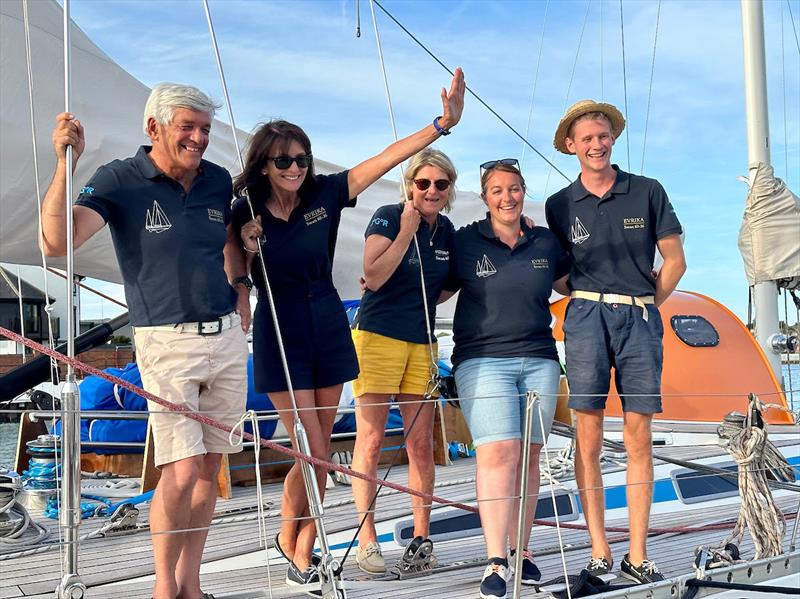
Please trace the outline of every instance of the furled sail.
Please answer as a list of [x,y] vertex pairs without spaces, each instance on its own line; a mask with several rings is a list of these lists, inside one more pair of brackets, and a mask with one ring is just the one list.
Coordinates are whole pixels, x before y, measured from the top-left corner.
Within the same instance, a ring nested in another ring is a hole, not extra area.
[[752,183],[746,201],[744,216],[739,235],[738,244],[744,263],[746,276],[750,285],[760,282],[775,281],[780,286],[792,289],[800,286],[800,198],[789,189],[782,180],[774,176],[773,167],[760,162],[750,165]]

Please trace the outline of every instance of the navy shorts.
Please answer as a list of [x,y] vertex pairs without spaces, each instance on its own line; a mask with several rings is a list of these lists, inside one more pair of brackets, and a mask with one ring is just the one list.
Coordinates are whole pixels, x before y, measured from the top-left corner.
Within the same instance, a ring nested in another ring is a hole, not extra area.
[[570,301],[564,323],[566,367],[570,391],[569,407],[578,410],[604,410],[610,383],[610,370],[615,368],[615,382],[625,411],[646,414],[662,412],[660,392],[663,355],[663,326],[658,309],[653,305],[647,305],[648,321],[644,320],[641,307],[618,304],[611,304],[576,298]]
[[[275,294],[276,307],[292,383],[293,389],[314,389],[328,387],[355,379],[359,374],[358,362],[345,309],[335,289],[328,286],[320,291],[303,294]],[[266,293],[259,291],[259,298],[254,317],[253,342],[254,385],[257,392],[264,393],[287,391],[287,386]]]

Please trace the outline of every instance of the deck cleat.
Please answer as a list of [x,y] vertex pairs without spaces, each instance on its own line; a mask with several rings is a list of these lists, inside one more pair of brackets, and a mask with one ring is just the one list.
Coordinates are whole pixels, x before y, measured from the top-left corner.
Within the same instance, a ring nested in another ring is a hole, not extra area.
[[[138,521],[139,509],[132,504],[127,503],[123,503],[115,509],[101,529],[102,535],[107,537],[136,530]],[[105,508],[107,506],[101,505],[99,509]]]
[[431,573],[435,565],[435,559],[433,556],[433,544],[431,540],[420,536],[417,536],[408,544],[401,558],[392,568],[392,572],[401,578],[412,575],[424,573]]

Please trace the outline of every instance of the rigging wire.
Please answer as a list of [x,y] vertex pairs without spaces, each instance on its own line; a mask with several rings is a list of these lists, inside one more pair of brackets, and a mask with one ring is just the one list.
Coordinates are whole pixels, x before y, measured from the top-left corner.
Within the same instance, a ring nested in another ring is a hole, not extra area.
[[644,128],[640,174],[644,174],[644,167],[649,119],[651,103],[656,55],[660,18],[661,4],[661,0],[658,0],[656,20],[653,47],[648,93],[647,104]]
[[360,0],[356,0],[356,17],[357,19],[355,35],[356,39],[361,37],[361,25],[360,4]]
[[798,54],[800,57],[800,40],[798,39],[798,35],[794,20],[791,4],[788,0],[786,0],[786,3],[789,13],[797,49]]
[[600,88],[601,92],[599,101],[604,102],[604,42],[603,37],[604,33],[603,18],[603,10],[604,0],[599,0],[600,10],[600,50]]
[[[48,343],[51,348],[55,347],[55,341],[52,312],[53,308],[49,290],[49,285],[47,273],[47,260],[43,248],[43,237],[41,217],[42,197],[39,180],[38,155],[36,144],[37,135],[36,134],[31,47],[30,30],[30,22],[28,12],[28,0],[23,0],[23,21],[25,37],[27,77],[33,161],[37,210],[37,235],[39,239],[39,248],[43,272],[43,288],[45,299],[45,311],[48,329]],[[57,386],[60,382],[57,361],[51,358],[51,383]],[[55,415],[52,422],[55,423]]]
[[623,85],[625,117],[627,121],[626,145],[627,153],[627,168],[630,172],[630,115],[628,109],[627,75],[626,70],[625,40],[624,29],[623,0],[619,0],[620,18],[621,45],[622,55]]
[[[586,7],[577,45],[566,93],[565,95],[562,113],[567,110],[572,84],[573,84],[581,49],[588,18],[589,11],[591,4],[591,0],[587,0]],[[549,186],[552,169],[549,169],[545,181],[543,197],[547,197],[547,191]],[[555,156],[556,152],[554,149],[551,154],[551,158]]]
[[[535,99],[543,48],[543,43],[546,29],[550,0],[546,0],[539,43],[538,55],[532,88],[531,97],[525,133],[525,139],[528,139],[531,125]],[[527,145],[523,142],[520,163],[520,169],[524,171],[524,164]]]
[[[494,116],[553,169],[559,173],[565,180],[570,181],[569,177],[554,164],[551,160],[546,157],[535,147],[504,118],[468,85],[466,85],[466,90]],[[405,33],[432,58],[450,74],[454,76],[454,72],[431,51],[377,0],[373,0],[375,5],[379,8]]]

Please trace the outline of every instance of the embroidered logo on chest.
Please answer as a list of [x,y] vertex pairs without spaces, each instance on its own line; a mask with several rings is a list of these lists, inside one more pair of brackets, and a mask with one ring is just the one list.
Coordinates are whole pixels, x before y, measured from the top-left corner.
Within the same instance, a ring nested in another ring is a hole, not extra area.
[[646,222],[644,217],[630,217],[628,218],[623,218],[623,227],[625,230],[636,229],[642,229],[646,228]]
[[449,251],[447,250],[436,249],[435,252],[435,256],[436,260],[443,261],[449,261]]
[[497,273],[496,269],[488,257],[484,253],[482,259],[478,260],[476,266],[476,276],[480,278],[485,278],[493,275]]
[[546,258],[535,258],[530,260],[534,269],[549,269],[549,260]]
[[570,240],[575,245],[579,245],[589,239],[590,235],[589,231],[576,215],[574,224],[570,227]]
[[146,218],[145,229],[149,232],[158,234],[169,230],[172,226],[166,214],[155,199],[152,208],[146,212]]
[[208,219],[213,222],[222,223],[224,224],[224,219],[223,212],[219,210],[210,208],[207,210],[208,214]]
[[321,207],[304,214],[304,218],[306,226],[310,226],[319,222],[329,217],[326,210],[324,207]]

